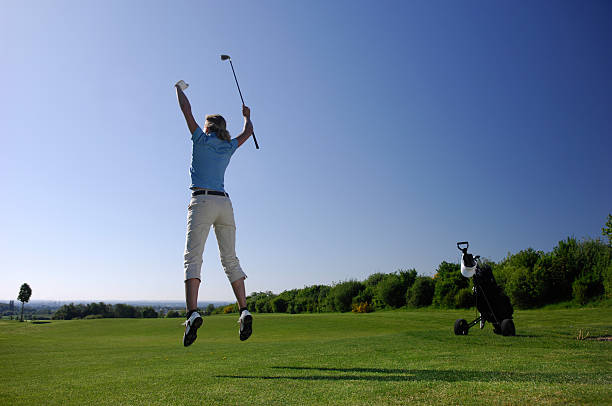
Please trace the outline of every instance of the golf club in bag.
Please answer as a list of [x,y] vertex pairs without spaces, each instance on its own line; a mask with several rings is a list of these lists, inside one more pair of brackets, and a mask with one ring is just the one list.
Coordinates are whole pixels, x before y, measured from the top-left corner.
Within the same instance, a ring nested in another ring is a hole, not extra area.
[[[230,64],[236,84],[242,101],[242,104],[245,105],[243,97],[240,89],[232,62],[231,57],[228,55],[221,55],[221,59],[222,61],[229,60]],[[252,135],[255,143],[256,149],[259,149],[258,143],[256,139],[254,131],[253,131]]]
[[467,335],[470,328],[479,323],[483,329],[486,321],[493,325],[494,333],[506,336],[515,336],[515,326],[512,318],[513,308],[508,297],[503,291],[501,287],[496,283],[490,265],[481,263],[479,254],[475,258],[472,254],[468,253],[469,243],[466,241],[457,243],[457,248],[462,252],[461,257],[461,274],[467,278],[472,278],[473,284],[473,291],[477,309],[480,314],[476,319],[469,323],[464,319],[459,319],[455,321],[454,328],[455,335]]

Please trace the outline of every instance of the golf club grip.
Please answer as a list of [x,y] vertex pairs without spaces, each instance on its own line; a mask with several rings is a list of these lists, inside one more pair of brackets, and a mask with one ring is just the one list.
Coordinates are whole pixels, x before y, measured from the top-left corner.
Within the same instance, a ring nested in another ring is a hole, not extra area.
[[259,146],[257,140],[255,136],[255,135],[254,131],[252,134],[254,142],[255,142],[256,149],[259,149]]

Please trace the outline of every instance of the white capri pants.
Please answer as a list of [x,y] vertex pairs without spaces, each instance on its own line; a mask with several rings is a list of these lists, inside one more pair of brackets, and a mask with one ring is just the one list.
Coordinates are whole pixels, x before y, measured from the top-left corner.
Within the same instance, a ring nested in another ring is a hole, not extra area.
[[235,252],[235,237],[236,229],[232,204],[230,197],[204,194],[192,197],[188,209],[188,219],[184,262],[185,280],[194,278],[201,279],[202,256],[211,225],[213,225],[218,243],[222,266],[231,284],[241,278],[246,278],[246,274],[242,270]]

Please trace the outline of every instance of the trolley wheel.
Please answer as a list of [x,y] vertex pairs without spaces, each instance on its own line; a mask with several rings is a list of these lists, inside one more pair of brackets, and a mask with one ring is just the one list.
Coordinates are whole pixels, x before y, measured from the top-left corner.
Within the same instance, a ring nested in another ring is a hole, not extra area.
[[464,319],[457,319],[455,322],[454,327],[454,331],[455,335],[467,335],[469,329],[467,321]]
[[515,336],[515,326],[512,319],[504,319],[501,324],[501,331],[503,336]]

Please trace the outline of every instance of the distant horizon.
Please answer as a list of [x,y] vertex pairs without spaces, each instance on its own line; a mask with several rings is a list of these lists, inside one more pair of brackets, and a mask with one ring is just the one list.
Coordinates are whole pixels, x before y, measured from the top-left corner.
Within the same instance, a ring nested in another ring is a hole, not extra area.
[[[102,302],[110,304],[119,303],[168,303],[172,304],[177,303],[185,303],[185,299],[171,300],[145,300],[123,299],[116,300],[114,299],[47,299],[32,299],[25,303],[33,303],[47,302],[58,303],[70,302],[81,303],[97,303]],[[198,303],[232,303],[236,300],[199,300]],[[0,303],[7,304],[12,300],[14,300],[15,304],[22,303],[17,299],[0,299]]]
[[[77,299],[58,299],[38,298],[32,299],[26,303],[39,302],[57,302],[94,303],[104,302],[109,304],[120,303],[185,303],[185,298],[173,299]],[[400,270],[413,269],[417,270],[418,275],[433,277],[435,276],[435,270],[430,274],[426,274],[420,273],[415,267],[403,267],[393,270],[385,271],[379,270],[375,270],[360,278],[351,277],[342,280],[327,282],[321,282],[304,285],[301,287],[291,287],[276,291],[271,289],[266,290],[278,295],[287,290],[300,289],[311,286],[320,285],[333,286],[336,282],[340,282],[348,280],[354,280],[364,281],[371,275],[375,273],[382,273],[386,274],[396,272]],[[592,240],[603,240],[602,236],[593,237],[589,236],[577,237],[574,235],[569,235],[564,238],[555,242],[549,250],[535,250],[540,251],[549,252],[561,241],[573,238],[579,241]],[[203,303],[224,304],[237,302],[235,298],[230,299],[198,300],[199,304]],[[0,303],[8,303],[13,300],[17,303],[22,303],[16,298],[14,299],[0,299]],[[497,260],[486,255],[481,255],[481,257],[496,262],[502,261],[504,257]],[[526,247],[515,252],[509,251],[506,255],[529,249],[536,249],[532,247]],[[459,261],[444,259],[439,262],[444,262],[459,263]],[[251,291],[247,290],[247,295],[249,296],[260,291]],[[27,283],[32,287],[29,282],[24,282]],[[478,254],[476,251],[472,253]]]

